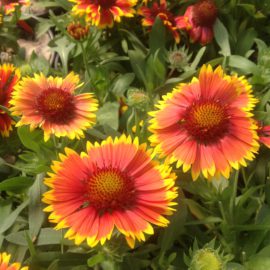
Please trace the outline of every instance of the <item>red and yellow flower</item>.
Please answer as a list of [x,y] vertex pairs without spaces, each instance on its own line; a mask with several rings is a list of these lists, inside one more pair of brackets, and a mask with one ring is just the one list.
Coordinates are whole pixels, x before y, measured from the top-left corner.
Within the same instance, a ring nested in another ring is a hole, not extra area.
[[176,24],[179,29],[185,29],[189,33],[190,37],[193,42],[199,42],[204,45],[212,41],[213,37],[213,26],[216,20],[218,12],[217,8],[213,0],[200,0],[194,5],[188,7],[184,15],[185,16],[180,16],[176,18]]
[[4,8],[4,12],[7,16],[8,15],[14,12],[17,5],[18,6],[29,6],[30,4],[30,0],[1,0],[0,3],[0,9]]
[[11,255],[6,253],[7,252],[2,252],[4,253],[0,253],[0,269],[3,270],[27,270],[30,268],[26,267],[21,267],[21,264],[19,263],[10,263]]
[[[18,82],[20,78],[20,74],[19,70],[14,67],[13,65],[9,64],[2,64],[4,65],[0,65],[0,105],[9,108],[11,104],[9,104],[13,90],[15,86]],[[8,137],[10,132],[12,129],[12,124],[14,124],[14,122],[6,112],[1,109],[0,110],[0,134],[4,137]]]
[[91,93],[85,93],[76,95],[74,92],[80,86],[79,81],[79,76],[72,72],[64,78],[51,76],[47,78],[42,74],[35,74],[33,78],[29,77],[25,77],[16,87],[10,102],[13,106],[11,109],[13,115],[22,116],[16,126],[29,125],[31,130],[40,127],[44,130],[44,140],[47,141],[52,133],[57,137],[66,136],[71,139],[84,137],[83,131],[93,126],[95,122],[96,118],[95,112],[97,111],[98,103]]
[[134,17],[135,11],[133,7],[137,4],[137,0],[68,0],[71,2],[76,3],[72,9],[75,15],[86,16],[86,20],[91,22],[92,24],[101,28],[107,27],[113,27],[114,21],[119,22],[121,21],[121,17]]
[[225,75],[221,67],[219,67],[213,71],[212,66],[203,66],[199,74],[199,78],[194,78],[189,84],[180,84],[170,93],[163,97],[163,99],[156,107],[159,109],[150,113],[151,117],[149,130],[153,133],[149,139],[153,146],[157,146],[156,151],[160,153],[161,157],[166,157],[167,161],[171,163],[176,162],[177,167],[182,166],[184,173],[191,168],[192,178],[197,179],[201,172],[205,178],[217,177],[221,174],[228,179],[232,168],[239,169],[240,165],[246,166],[246,160],[252,160],[259,147],[257,131],[257,126],[252,118],[252,111],[257,101],[253,96],[251,87],[243,77],[231,76]]
[[259,125],[258,133],[260,142],[262,143],[269,148],[270,148],[270,125],[262,126],[264,125],[260,126]]
[[160,4],[159,4],[155,2],[153,3],[152,7],[148,8],[149,7],[144,6],[140,8],[138,13],[144,17],[142,20],[142,25],[148,27],[152,27],[157,17],[161,19],[163,23],[166,27],[172,34],[176,42],[179,43],[180,41],[180,37],[176,23],[176,18],[167,8],[167,6],[166,1],[160,1]]
[[110,239],[115,229],[124,235],[129,245],[133,248],[136,240],[145,241],[145,234],[153,234],[152,224],[159,226],[167,226],[169,222],[164,216],[173,213],[173,199],[177,197],[177,189],[174,185],[176,177],[169,166],[160,164],[153,160],[152,150],[146,150],[146,144],[139,145],[137,138],[133,140],[124,135],[113,140],[110,136],[99,145],[97,141],[93,146],[89,141],[87,145],[87,153],[78,154],[69,148],[65,148],[65,155],[60,154],[61,162],[55,161],[52,167],[53,173],[49,173],[45,183],[51,189],[44,194],[43,201],[50,205],[43,210],[51,213],[49,217],[50,222],[57,223],[56,229],[68,228],[65,237],[72,240],[78,245],[86,240],[89,246],[93,247],[99,243],[103,244]]

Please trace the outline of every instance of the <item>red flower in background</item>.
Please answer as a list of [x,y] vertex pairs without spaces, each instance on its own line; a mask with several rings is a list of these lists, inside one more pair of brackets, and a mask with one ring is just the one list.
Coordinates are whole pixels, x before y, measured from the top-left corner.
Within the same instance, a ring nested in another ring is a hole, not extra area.
[[214,1],[210,0],[201,0],[194,5],[188,7],[184,15],[176,18],[177,27],[181,29],[187,30],[189,34],[192,41],[195,42],[199,42],[204,45],[212,41],[213,37],[213,26],[216,20],[218,12],[217,8]]
[[135,12],[136,11],[132,8],[137,4],[137,0],[69,0],[70,2],[74,2],[75,4],[72,10],[76,15],[83,16],[85,15],[87,20],[91,22],[92,24],[101,28],[107,27],[112,27],[115,21],[120,22],[122,16],[127,17],[133,17]]
[[179,43],[180,41],[180,37],[176,23],[176,18],[167,8],[167,6],[166,1],[160,1],[160,4],[156,3],[157,2],[153,3],[152,7],[149,8],[145,6],[141,7],[138,13],[144,17],[142,20],[142,25],[148,27],[152,27],[154,23],[156,18],[159,17],[168,30],[171,32],[176,42]]
[[[17,83],[19,81],[20,75],[19,71],[12,65],[10,64],[4,64],[0,66],[0,105],[4,106],[8,108],[10,107],[9,100],[10,102],[12,92],[14,87]],[[0,134],[4,137],[8,137],[10,132],[12,129],[12,125],[14,122],[9,116],[6,112],[0,109]]]
[[266,126],[263,126],[259,127],[258,132],[259,137],[259,141],[269,148],[270,148],[270,125]]
[[0,9],[1,9],[3,5],[5,13],[6,15],[10,14],[15,11],[15,7],[17,6],[24,5],[30,5],[30,0],[1,0],[0,3]]

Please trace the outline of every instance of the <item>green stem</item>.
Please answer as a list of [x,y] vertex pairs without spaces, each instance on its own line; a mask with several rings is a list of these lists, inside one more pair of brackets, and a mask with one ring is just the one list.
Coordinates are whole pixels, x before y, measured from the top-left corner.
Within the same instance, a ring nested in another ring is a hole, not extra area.
[[135,123],[136,129],[135,136],[139,136],[140,132],[140,121],[137,109],[136,108],[132,109],[134,110],[135,118]]
[[235,176],[233,182],[233,186],[232,195],[230,201],[230,221],[232,221],[233,223],[234,217],[234,211],[235,205],[235,201],[237,194],[237,190],[239,174],[239,172],[238,170],[235,174]]
[[85,68],[85,69],[89,78],[89,82],[90,80],[90,72],[87,59],[87,53],[83,44],[83,42],[79,42],[82,52],[83,60]]

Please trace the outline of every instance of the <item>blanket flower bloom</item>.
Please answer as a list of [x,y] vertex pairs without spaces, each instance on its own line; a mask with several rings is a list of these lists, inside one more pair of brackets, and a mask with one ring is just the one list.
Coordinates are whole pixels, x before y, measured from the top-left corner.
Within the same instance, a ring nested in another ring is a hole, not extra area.
[[89,33],[89,25],[84,25],[79,22],[71,22],[67,27],[67,31],[70,36],[76,40],[79,41],[86,39]]
[[71,2],[75,3],[73,10],[74,14],[81,16],[86,16],[86,20],[91,22],[92,24],[101,28],[112,27],[115,21],[120,22],[122,16],[129,17],[134,17],[135,11],[133,7],[137,4],[137,0],[68,0]]
[[83,131],[93,126],[95,122],[96,118],[95,112],[97,111],[98,103],[91,93],[86,93],[75,95],[74,91],[79,87],[79,76],[72,72],[64,78],[58,77],[51,77],[47,78],[42,74],[35,74],[33,78],[27,77],[23,78],[20,83],[16,85],[15,89],[12,95],[12,99],[10,102],[13,106],[11,109],[13,115],[22,116],[16,126],[30,125],[30,131],[40,126],[44,131],[44,140],[47,141],[52,133],[57,137],[66,136],[71,139],[84,137]]
[[0,3],[0,9],[4,8],[4,13],[7,15],[9,15],[15,11],[16,6],[29,6],[30,4],[30,0],[1,0]]
[[138,13],[144,17],[142,20],[142,25],[148,27],[152,27],[157,17],[159,17],[168,30],[171,32],[176,42],[179,43],[180,41],[180,37],[176,23],[176,18],[167,8],[167,6],[166,1],[161,1],[160,6],[158,3],[154,2],[152,6],[153,7],[147,8],[149,7],[144,6],[140,8]]
[[30,268],[26,267],[21,267],[21,264],[19,263],[9,263],[11,258],[11,255],[6,253],[7,252],[2,252],[4,253],[0,253],[0,269],[3,270],[27,270]]
[[[20,74],[19,70],[15,68],[12,64],[2,64],[4,65],[0,65],[0,105],[4,106],[8,108],[11,107],[9,103],[11,98],[11,95],[13,91],[15,86],[18,82],[20,78]],[[4,137],[8,137],[10,132],[12,129],[12,124],[14,124],[14,122],[9,116],[6,112],[0,109],[0,134]]]
[[176,18],[176,23],[178,28],[186,30],[189,34],[192,42],[199,42],[204,45],[212,41],[213,37],[213,26],[216,20],[218,11],[214,1],[212,0],[201,0],[194,5],[188,7],[184,15]]
[[170,93],[163,97],[163,100],[156,106],[158,110],[149,113],[152,117],[150,124],[149,129],[153,134],[149,139],[153,146],[157,146],[156,151],[160,153],[161,157],[167,157],[167,161],[171,163],[176,162],[177,167],[183,166],[183,171],[186,172],[191,168],[192,177],[195,181],[201,172],[205,178],[217,177],[221,174],[228,179],[232,168],[239,169],[240,165],[246,166],[246,160],[252,160],[259,147],[257,131],[257,126],[252,118],[251,110],[253,109],[257,101],[253,96],[251,87],[243,77],[232,76],[224,75],[221,67],[216,68],[213,72],[212,66],[203,66],[199,74],[199,78],[194,78],[189,84],[180,84]]
[[269,148],[270,148],[270,125],[262,126],[264,125],[260,126],[259,125],[258,133],[259,137],[259,141]]
[[175,210],[171,207],[177,203],[171,201],[177,197],[177,189],[174,185],[176,177],[169,166],[160,164],[153,160],[152,150],[146,150],[146,144],[139,145],[137,137],[133,142],[130,137],[122,136],[113,140],[110,136],[100,144],[96,142],[93,146],[89,141],[87,145],[87,153],[78,154],[69,148],[65,148],[65,155],[60,154],[61,162],[55,161],[52,166],[53,173],[48,173],[49,177],[45,179],[45,184],[52,189],[44,194],[43,201],[50,205],[43,210],[51,213],[49,217],[50,222],[57,223],[56,229],[68,228],[65,237],[72,240],[78,245],[85,240],[91,248],[99,243],[103,245],[107,239],[109,240],[115,228],[124,235],[130,247],[134,247],[136,238],[139,241],[145,241],[144,233],[153,234],[152,224],[165,227],[170,222],[163,216],[171,214]]

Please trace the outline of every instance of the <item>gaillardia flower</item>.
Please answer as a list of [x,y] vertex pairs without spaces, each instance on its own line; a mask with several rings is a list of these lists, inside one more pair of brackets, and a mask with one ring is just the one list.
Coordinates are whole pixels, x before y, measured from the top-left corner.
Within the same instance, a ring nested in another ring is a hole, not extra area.
[[185,16],[180,16],[176,18],[177,27],[181,29],[187,30],[189,34],[192,41],[195,42],[199,42],[204,45],[212,41],[213,37],[213,26],[216,20],[218,11],[214,1],[212,0],[201,0],[194,5],[188,7],[184,15]]
[[259,141],[262,143],[269,148],[270,148],[270,125],[262,126],[264,125],[261,126],[260,125],[258,129]]
[[136,4],[138,0],[69,0],[70,2],[74,2],[75,4],[72,10],[73,10],[74,14],[81,16],[86,15],[86,20],[91,22],[92,24],[101,28],[107,27],[112,27],[115,21],[120,22],[122,16],[129,17],[133,17],[135,12],[133,8]]
[[44,194],[43,201],[49,205],[44,211],[52,212],[49,217],[50,222],[57,223],[56,229],[68,228],[65,237],[69,239],[74,239],[77,245],[86,240],[89,246],[93,247],[99,243],[103,244],[106,240],[111,238],[112,233],[116,229],[124,235],[129,245],[134,248],[135,240],[145,241],[144,233],[153,234],[152,224],[166,227],[169,221],[163,216],[172,214],[172,206],[176,204],[172,200],[178,196],[174,185],[176,176],[167,165],[162,165],[153,160],[152,150],[146,150],[146,144],[139,145],[138,141],[123,135],[119,138],[108,138],[100,144],[96,143],[92,145],[89,141],[87,145],[87,153],[78,154],[71,149],[65,148],[65,155],[60,154],[61,162],[54,161],[52,168],[53,173],[48,173],[49,177],[44,181],[51,189]]
[[76,40],[78,40],[79,41],[84,39],[88,36],[89,32],[89,26],[87,25],[83,25],[79,22],[71,22],[67,27],[67,31],[70,36]]
[[[19,70],[14,67],[13,65],[9,64],[2,64],[4,65],[0,65],[0,105],[9,108],[11,104],[9,104],[14,87],[18,82],[20,78],[20,74]],[[12,129],[12,125],[14,122],[9,116],[6,112],[1,109],[0,110],[0,134],[4,137],[8,137],[10,132]]]
[[74,91],[79,87],[79,77],[72,72],[64,78],[50,76],[48,79],[42,74],[35,74],[34,78],[28,77],[24,77],[19,84],[17,84],[13,93],[12,99],[10,102],[13,106],[11,109],[13,115],[22,116],[16,126],[29,125],[31,130],[40,127],[44,130],[44,140],[47,141],[52,133],[57,137],[66,136],[71,139],[84,137],[83,131],[93,126],[95,122],[96,118],[95,112],[97,111],[98,104],[92,93],[86,93],[75,95]]
[[28,270],[28,267],[21,267],[21,264],[19,263],[10,263],[10,261],[11,255],[6,253],[7,252],[2,252],[4,253],[0,253],[0,269],[3,270]]
[[17,5],[18,6],[24,6],[22,5],[29,6],[30,4],[30,0],[1,0],[0,3],[0,9],[4,8],[4,12],[7,16],[8,15],[14,12]]
[[203,66],[199,74],[199,78],[194,78],[189,84],[180,84],[170,93],[163,97],[163,100],[156,106],[159,110],[148,113],[152,116],[150,123],[149,129],[153,134],[149,139],[153,146],[157,146],[156,151],[160,153],[161,157],[166,157],[167,161],[171,163],[176,162],[177,167],[183,166],[183,171],[186,172],[191,168],[192,178],[197,179],[201,172],[205,178],[217,177],[221,174],[228,179],[232,168],[239,169],[240,165],[246,166],[246,160],[252,160],[259,147],[257,131],[257,126],[251,117],[252,115],[251,111],[256,104],[257,100],[253,97],[251,87],[243,77],[231,76],[223,74],[222,68],[219,67],[213,71],[211,66]]
[[152,6],[153,7],[147,8],[149,7],[144,6],[139,9],[138,13],[144,17],[142,20],[142,25],[147,27],[151,27],[153,26],[156,19],[158,16],[162,21],[163,23],[166,27],[172,34],[176,42],[179,43],[180,41],[180,37],[177,26],[176,25],[176,19],[172,13],[167,9],[167,6],[166,1],[160,1],[160,6],[158,3],[154,2]]

